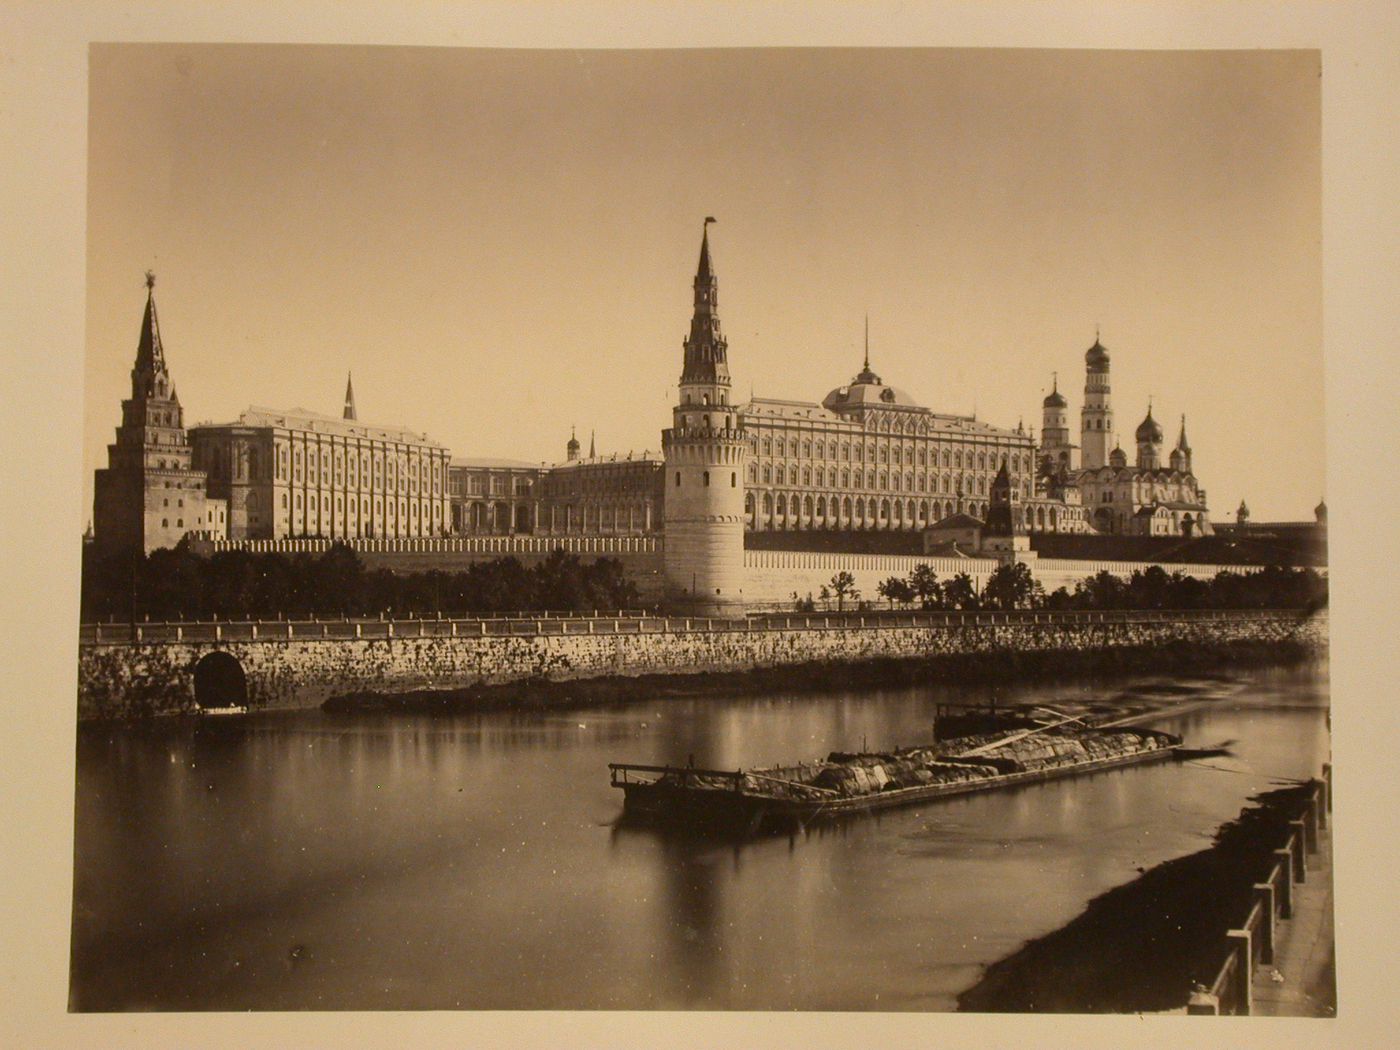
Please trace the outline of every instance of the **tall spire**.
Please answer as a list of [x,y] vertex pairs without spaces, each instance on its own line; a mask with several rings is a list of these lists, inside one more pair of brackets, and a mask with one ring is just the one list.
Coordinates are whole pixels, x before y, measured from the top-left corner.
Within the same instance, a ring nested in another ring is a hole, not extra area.
[[1187,438],[1185,428],[1185,416],[1183,412],[1181,419],[1179,437],[1176,448],[1180,450],[1190,452],[1190,447]]
[[694,283],[694,309],[689,335],[684,344],[685,350],[681,384],[720,384],[728,387],[727,343],[722,334],[717,311],[717,280],[712,264],[708,242],[708,225],[716,221],[713,217],[705,217],[700,256]]
[[865,316],[864,333],[864,361],[862,371],[854,378],[853,382],[859,384],[870,384],[881,385],[881,379],[870,369],[869,348],[869,320],[867,311]]
[[702,229],[702,242],[699,261],[697,269],[697,280],[701,278],[711,278],[713,273],[708,244],[708,225],[717,221],[712,217],[706,217]]
[[343,415],[343,420],[355,421],[357,418],[352,381],[350,373],[347,373],[347,382]]
[[[154,296],[155,274],[149,270],[145,274],[148,297],[142,322],[135,367],[132,374],[133,384],[133,396],[158,394],[153,381],[159,378],[165,378],[167,372],[160,335]],[[163,396],[162,389],[157,396]]]
[[589,459],[591,460],[596,458],[596,430],[590,430],[590,442]]

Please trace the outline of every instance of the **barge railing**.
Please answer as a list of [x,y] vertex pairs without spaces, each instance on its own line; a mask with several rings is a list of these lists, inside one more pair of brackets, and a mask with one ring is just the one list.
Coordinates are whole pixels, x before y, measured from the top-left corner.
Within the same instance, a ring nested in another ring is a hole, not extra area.
[[1284,844],[1273,852],[1274,860],[1265,879],[1253,885],[1253,903],[1239,928],[1226,931],[1226,956],[1210,984],[1197,984],[1190,997],[1186,1013],[1194,1015],[1249,1015],[1253,1008],[1253,979],[1256,966],[1273,965],[1279,922],[1293,917],[1294,886],[1305,883],[1308,865],[1307,857],[1318,852],[1319,829],[1325,829],[1332,806],[1332,766],[1325,764],[1320,781],[1314,781],[1300,818],[1290,821],[1290,831]]

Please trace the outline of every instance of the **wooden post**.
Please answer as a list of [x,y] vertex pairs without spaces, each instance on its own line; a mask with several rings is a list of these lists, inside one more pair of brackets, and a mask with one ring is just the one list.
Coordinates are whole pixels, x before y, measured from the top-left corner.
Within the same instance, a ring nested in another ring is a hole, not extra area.
[[1186,1010],[1188,1015],[1216,1016],[1220,1014],[1220,1002],[1218,997],[1210,993],[1204,986],[1197,984],[1190,996]]
[[1332,765],[1328,763],[1323,765],[1323,781],[1325,786],[1326,798],[1326,813],[1332,813]]
[[1318,825],[1319,821],[1318,814],[1319,807],[1317,793],[1315,792],[1307,803],[1304,816],[1305,832],[1305,846],[1308,853],[1313,854],[1318,853]]
[[1295,881],[1299,883],[1306,882],[1307,863],[1306,858],[1306,822],[1300,819],[1288,822],[1292,833],[1291,843],[1294,854],[1294,873]]
[[1292,870],[1293,866],[1293,852],[1289,849],[1273,850],[1273,854],[1279,865],[1280,875],[1276,888],[1279,918],[1284,920],[1292,918],[1293,882]]
[[1253,887],[1253,896],[1260,905],[1262,914],[1258,932],[1261,950],[1260,961],[1265,964],[1272,964],[1274,960],[1275,934],[1275,891],[1272,883],[1255,883]]
[[1237,954],[1236,978],[1237,990],[1235,1000],[1237,1015],[1248,1016],[1252,1011],[1252,982],[1253,970],[1251,948],[1251,934],[1246,930],[1228,930],[1226,934],[1227,940],[1234,948]]

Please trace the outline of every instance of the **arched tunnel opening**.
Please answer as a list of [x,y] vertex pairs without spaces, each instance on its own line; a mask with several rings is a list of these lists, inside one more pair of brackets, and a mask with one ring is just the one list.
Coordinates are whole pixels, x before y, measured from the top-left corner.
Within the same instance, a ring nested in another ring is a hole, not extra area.
[[247,705],[247,683],[244,671],[238,660],[228,652],[219,651],[206,654],[197,663],[194,674],[194,690],[196,703],[202,709],[235,707]]

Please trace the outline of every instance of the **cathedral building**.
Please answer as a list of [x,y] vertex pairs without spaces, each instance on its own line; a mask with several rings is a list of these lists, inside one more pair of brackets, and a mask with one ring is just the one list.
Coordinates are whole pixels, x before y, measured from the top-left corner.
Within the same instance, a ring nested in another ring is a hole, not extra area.
[[1114,438],[1110,378],[1110,355],[1097,338],[1086,354],[1086,381],[1079,447],[1069,441],[1067,402],[1056,385],[1044,402],[1035,498],[1026,506],[1027,524],[1035,532],[1093,531],[1101,534],[1192,537],[1213,534],[1204,490],[1193,473],[1192,451],[1186,436],[1184,414],[1175,448],[1163,459],[1164,430],[1153,416],[1151,405],[1135,432],[1136,454],[1133,466]]
[[225,506],[207,497],[206,474],[193,461],[192,449],[183,425],[183,412],[165,360],[154,299],[155,275],[145,274],[148,293],[131,380],[131,397],[122,401],[122,418],[114,443],[108,446],[108,466],[94,472],[94,543],[103,550],[126,549],[148,552],[158,548],[176,546],[188,532],[218,537],[223,529]]

